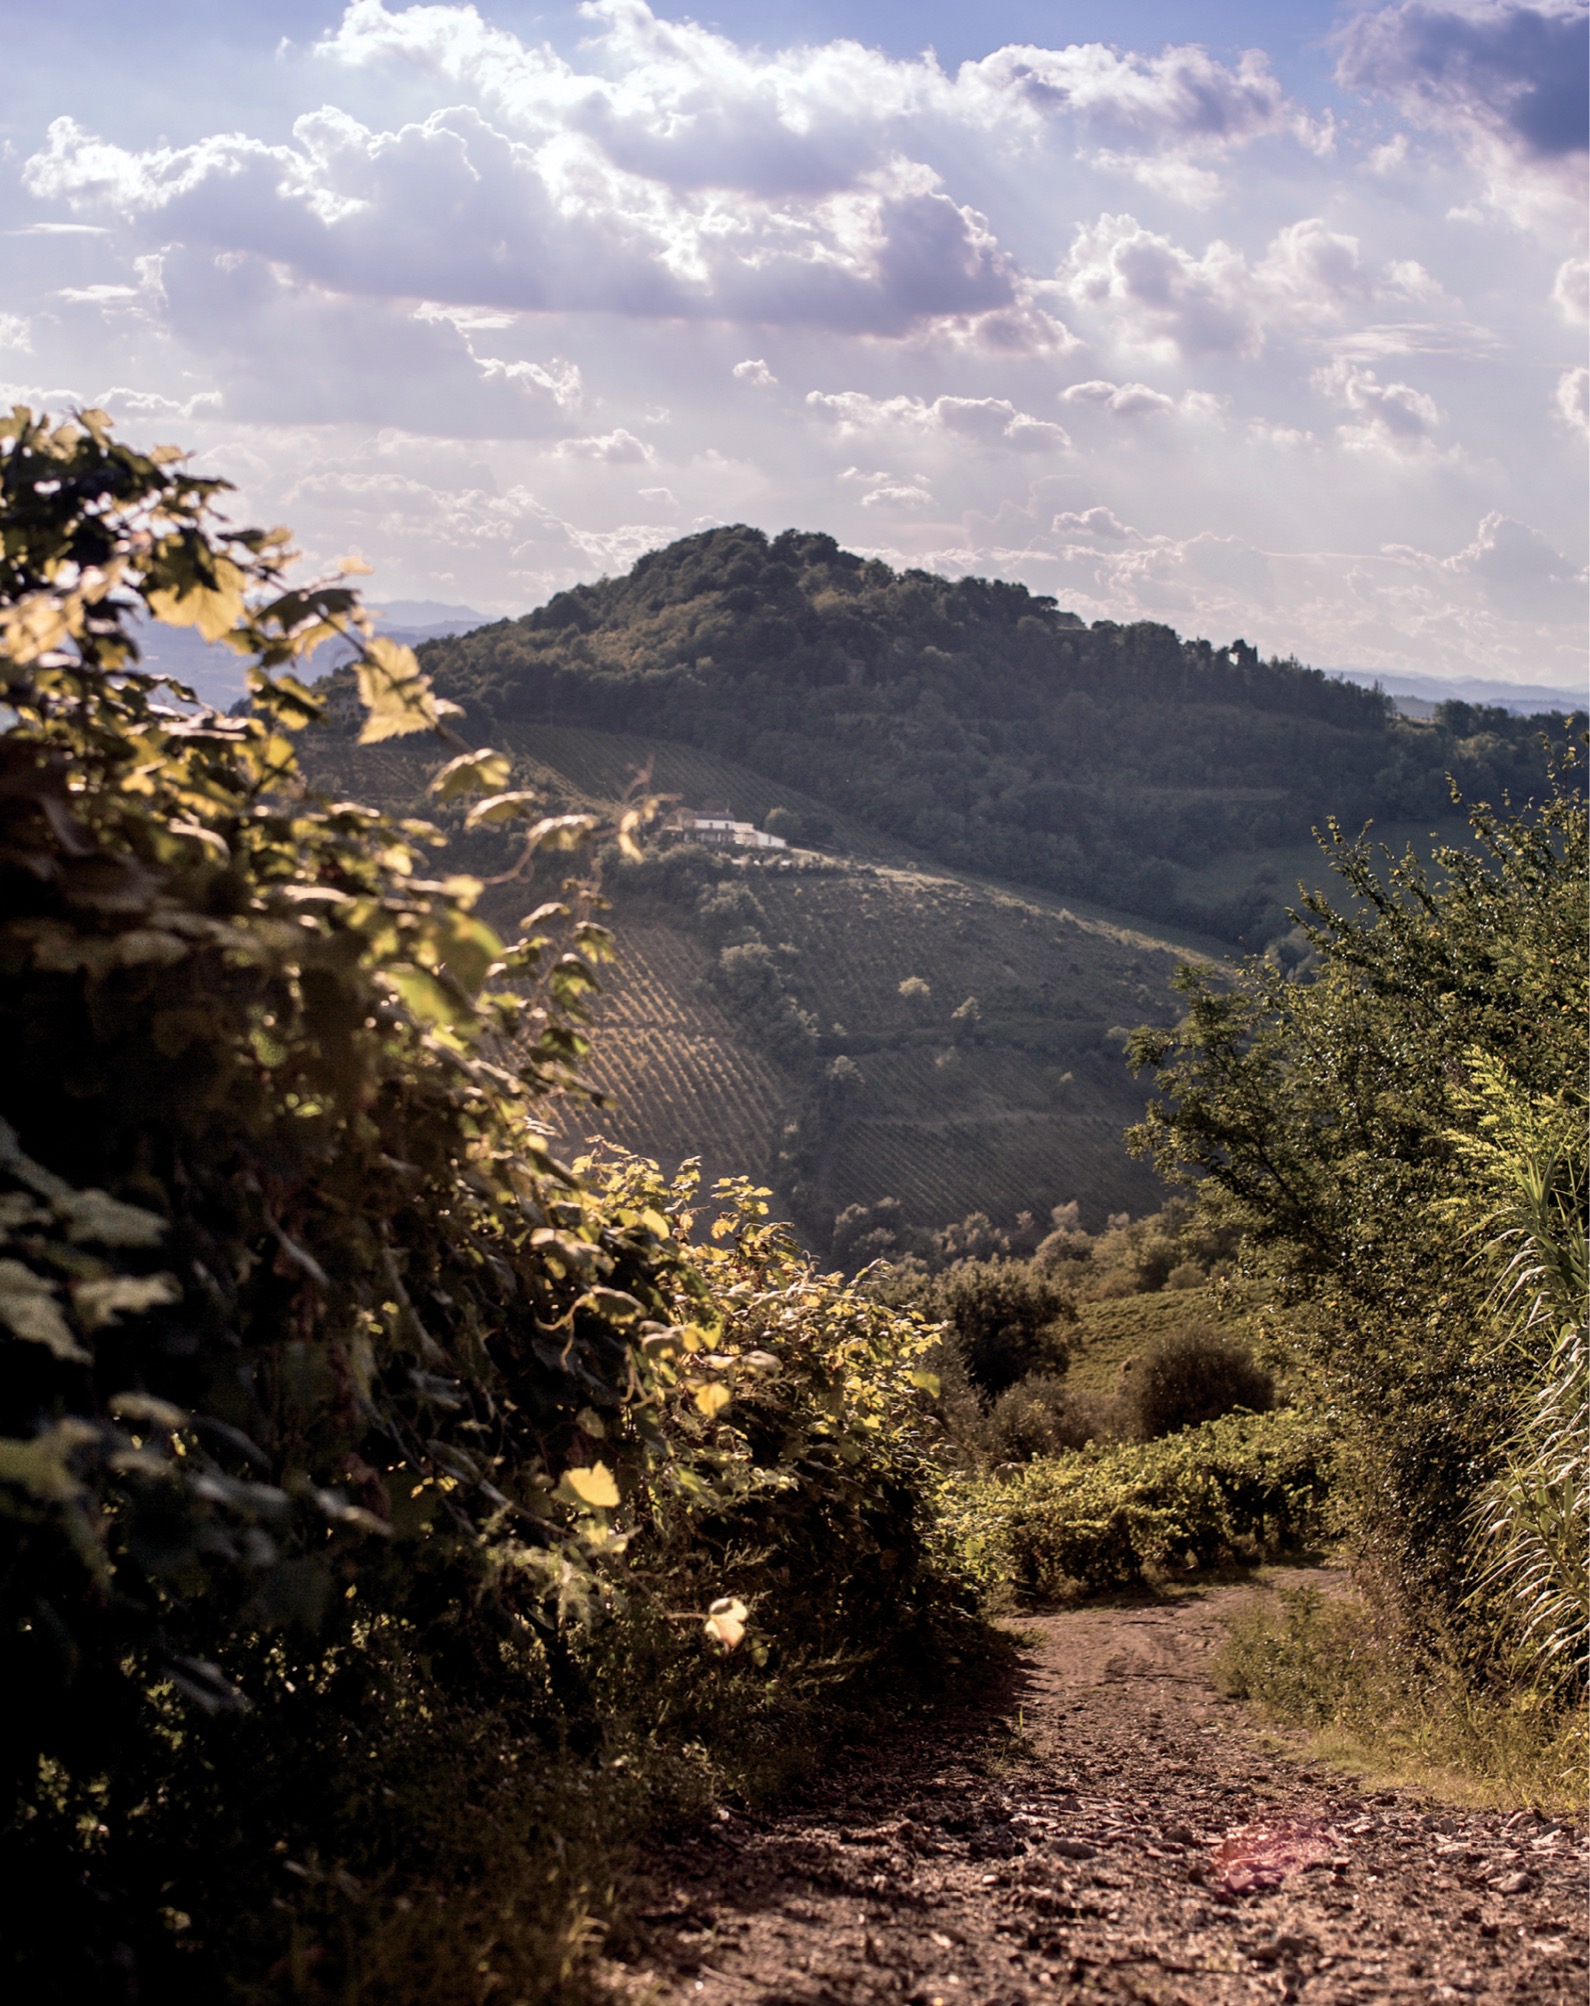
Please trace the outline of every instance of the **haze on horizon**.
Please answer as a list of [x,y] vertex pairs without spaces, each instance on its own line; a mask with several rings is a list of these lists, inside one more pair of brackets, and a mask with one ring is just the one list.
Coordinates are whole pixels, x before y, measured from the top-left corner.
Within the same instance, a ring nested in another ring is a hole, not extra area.
[[1400,0],[1394,5],[1157,4],[721,4],[697,18],[630,0],[531,7],[174,0],[150,22],[100,0],[68,0],[46,16],[8,21],[11,81],[0,161],[0,395],[36,404],[101,403],[133,441],[176,440],[241,487],[236,516],[292,523],[312,562],[355,550],[376,567],[370,596],[517,611],[713,521],[818,529],[896,564],[1017,578],[1088,618],[1149,619],[1311,662],[1585,688],[1587,0]]

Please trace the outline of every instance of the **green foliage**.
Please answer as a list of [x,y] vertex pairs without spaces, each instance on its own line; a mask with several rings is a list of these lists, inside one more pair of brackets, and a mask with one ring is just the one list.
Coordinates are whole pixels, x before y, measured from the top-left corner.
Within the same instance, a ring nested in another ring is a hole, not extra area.
[[[420,1826],[387,1842],[369,1790],[398,1787],[369,1727],[445,1794],[447,1723],[466,1711],[512,1760],[534,1745],[588,1757],[624,1721],[666,1749],[747,1723],[810,1734],[820,1697],[961,1606],[929,1547],[921,1323],[804,1266],[746,1185],[720,1187],[710,1237],[698,1245],[694,1188],[627,1160],[565,1169],[548,1154],[543,1110],[583,1092],[584,1014],[610,946],[591,884],[570,878],[506,939],[480,916],[481,876],[427,874],[436,828],[311,792],[298,770],[296,736],[323,708],[294,670],[319,639],[352,643],[368,744],[443,725],[445,710],[407,652],[373,638],[348,586],[289,587],[285,534],[228,531],[215,514],[223,484],[191,478],[174,452],[130,453],[94,412],[58,428],[19,410],[0,430],[0,669],[9,716],[0,755],[0,1375],[0,1663],[6,1687],[4,1865],[24,1920],[11,1945],[30,1996],[87,1997],[96,1965],[159,1991],[178,1963],[212,1987],[266,1970],[314,1889],[370,1875],[397,1893],[423,1865]],[[432,784],[439,811],[506,885],[597,834],[594,816],[543,814],[498,754],[456,742]],[[144,612],[221,637],[251,659],[249,714],[221,719],[138,669],[133,615]],[[574,1956],[580,1904],[564,1872],[544,1929],[518,1930],[514,1985],[544,1956]],[[300,1883],[260,1893],[285,1859]],[[632,849],[637,807],[613,831]]]
[[986,1394],[997,1394],[1032,1372],[1064,1373],[1069,1354],[1064,1330],[1076,1315],[1070,1297],[1059,1284],[1030,1264],[998,1259],[962,1259],[926,1281],[904,1281],[895,1291],[930,1321],[949,1325],[971,1380]]
[[1097,1447],[1032,1463],[1004,1477],[964,1481],[953,1511],[973,1564],[987,1577],[1007,1580],[1024,1596],[1045,1599],[1128,1588],[1219,1563],[1261,1559],[1311,1542],[1322,1529],[1330,1461],[1328,1432],[1292,1409],[1263,1415],[1231,1415],[1150,1444]]
[[1147,1441],[1213,1420],[1236,1410],[1265,1412],[1274,1404],[1274,1382],[1244,1347],[1228,1341],[1208,1324],[1192,1322],[1158,1336],[1132,1364],[1122,1402],[1126,1423],[1139,1440]]
[[1051,1373],[1030,1373],[997,1396],[977,1432],[987,1457],[994,1463],[1025,1462],[1083,1448],[1091,1442],[1115,1433],[1119,1424],[1115,1403],[1098,1395],[1070,1387],[1065,1378]]
[[[1361,1560],[1396,1594],[1469,1642],[1475,1677],[1504,1676],[1516,1661],[1496,1647],[1496,1625],[1543,1618],[1542,1648],[1582,1586],[1582,1547],[1571,1556],[1543,1521],[1526,1533],[1525,1489],[1544,1476],[1540,1510],[1560,1528],[1584,1471],[1576,1342],[1561,1336],[1578,1318],[1552,1277],[1572,1267],[1584,1181],[1585,815],[1569,753],[1555,794],[1535,812],[1471,811],[1476,851],[1442,851],[1438,876],[1330,834],[1336,866],[1357,903],[1348,913],[1311,897],[1306,931],[1319,963],[1314,979],[1294,982],[1274,963],[1251,961],[1235,984],[1192,969],[1180,978],[1189,1011],[1176,1031],[1135,1034],[1133,1060],[1153,1070],[1160,1097],[1136,1136],[1166,1174],[1194,1178],[1216,1220],[1244,1231],[1250,1256],[1298,1307],[1292,1320],[1321,1394],[1340,1418],[1352,1528]],[[1507,1559],[1475,1542],[1476,1513],[1489,1510]],[[1518,1257],[1519,1292],[1494,1295],[1498,1264]]]
[[1281,893],[1263,871],[1213,904],[1190,884],[1186,865],[1239,850],[1299,841],[1329,811],[1350,818],[1440,815],[1449,770],[1473,791],[1527,793],[1541,778],[1532,728],[1503,711],[1454,706],[1429,727],[1399,721],[1385,698],[1288,662],[1263,662],[1244,641],[1218,648],[1154,624],[1082,623],[1020,585],[970,578],[954,581],[853,556],[824,536],[723,526],[643,556],[625,577],[571,589],[525,617],[427,646],[425,659],[440,688],[503,719],[553,717],[674,740],[735,758],[956,867],[1069,892],[1260,942],[1285,928]]

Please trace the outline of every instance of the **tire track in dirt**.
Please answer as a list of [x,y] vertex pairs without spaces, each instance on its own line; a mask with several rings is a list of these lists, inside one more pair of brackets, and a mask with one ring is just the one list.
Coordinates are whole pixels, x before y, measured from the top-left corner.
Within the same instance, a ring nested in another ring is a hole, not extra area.
[[[1581,2001],[1585,1996],[1584,1837],[1540,1816],[1451,1809],[1405,1791],[1368,1790],[1299,1756],[1278,1753],[1245,1709],[1218,1696],[1207,1673],[1227,1613],[1250,1590],[1238,1586],[1141,1606],[1094,1606],[1031,1619],[1005,1716],[969,1711],[847,1753],[800,1802],[773,1818],[721,1813],[717,1828],[673,1848],[643,1904],[647,1954],[624,1978],[681,2006],[1015,2006],[1053,2000],[1137,2001],[1163,2006],[1247,2006],[1247,2002]],[[1278,1886],[1263,1886],[1266,1851],[1298,1863]]]

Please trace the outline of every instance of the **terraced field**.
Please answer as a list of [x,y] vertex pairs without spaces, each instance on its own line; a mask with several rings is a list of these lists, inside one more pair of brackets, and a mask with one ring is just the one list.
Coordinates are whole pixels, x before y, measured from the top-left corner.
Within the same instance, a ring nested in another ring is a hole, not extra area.
[[[598,1007],[592,1074],[607,1104],[569,1113],[560,1137],[570,1149],[596,1133],[671,1165],[700,1155],[708,1177],[738,1171],[768,1179],[786,1123],[804,1118],[815,1237],[844,1205],[897,1197],[912,1224],[938,1226],[980,1209],[1002,1222],[1078,1197],[1090,1225],[1111,1211],[1152,1209],[1161,1195],[1153,1176],[1126,1155],[1120,1133],[1140,1112],[1143,1094],[1121,1063],[1120,1028],[1171,1014],[1169,975],[1194,938],[1174,942],[1126,916],[918,867],[867,831],[838,824],[822,868],[791,868],[789,858],[744,854],[726,867],[756,895],[789,990],[820,1027],[819,1053],[805,1067],[780,1064],[711,988],[714,950],[689,906],[631,892],[621,874],[611,886],[619,957]],[[650,761],[650,789],[759,820],[772,805],[811,808],[800,795],[701,751],[579,729],[525,724],[497,734],[514,759],[514,784],[541,786],[552,805],[610,807]],[[438,762],[434,746],[411,741],[369,748],[317,734],[311,761],[321,782],[400,811],[423,812],[425,779]],[[859,1084],[812,1129],[813,1084],[841,1053],[861,1070]],[[526,895],[516,886],[490,916],[511,924]],[[968,998],[976,998],[976,1023],[951,1019]],[[902,997],[900,984],[915,976],[929,994]]]

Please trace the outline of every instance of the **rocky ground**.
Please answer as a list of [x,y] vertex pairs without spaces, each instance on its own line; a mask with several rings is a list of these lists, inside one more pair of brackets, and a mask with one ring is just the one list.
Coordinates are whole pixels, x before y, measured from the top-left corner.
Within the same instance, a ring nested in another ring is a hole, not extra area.
[[1053,2000],[1204,2002],[1581,2001],[1586,1997],[1585,1854],[1582,1835],[1540,1816],[1456,1810],[1401,1791],[1366,1789],[1277,1746],[1245,1709],[1218,1696],[1207,1669],[1238,1587],[1165,1603],[1085,1608],[1027,1620],[1021,1664],[997,1719],[978,1712],[848,1754],[800,1803],[771,1818],[723,1813],[716,1829],[675,1850],[644,1905],[649,1939],[625,1986],[698,2006],[1007,2006]]

